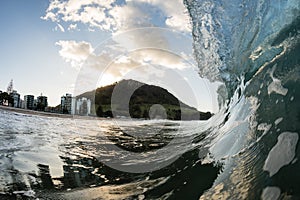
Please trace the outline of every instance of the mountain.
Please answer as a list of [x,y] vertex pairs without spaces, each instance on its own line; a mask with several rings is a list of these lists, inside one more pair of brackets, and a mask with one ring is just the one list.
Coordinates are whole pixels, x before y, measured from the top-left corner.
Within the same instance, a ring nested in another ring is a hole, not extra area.
[[[145,84],[131,79],[129,80],[123,80],[110,85],[99,88],[95,90],[78,95],[77,97],[85,97],[91,99],[93,105],[95,105],[93,112],[100,117],[105,117],[122,116],[136,118],[142,118],[151,119],[155,118],[177,120],[208,120],[213,115],[209,112],[201,112],[194,108],[183,103],[165,89],[157,86]],[[111,110],[113,105],[113,111]]]

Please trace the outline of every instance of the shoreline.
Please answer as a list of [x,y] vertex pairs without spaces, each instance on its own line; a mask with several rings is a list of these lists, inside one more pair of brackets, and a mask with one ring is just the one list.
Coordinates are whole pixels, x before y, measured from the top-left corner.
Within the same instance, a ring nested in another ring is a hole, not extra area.
[[[123,118],[108,118],[93,116],[85,116],[77,115],[65,114],[46,112],[40,111],[30,110],[19,108],[11,107],[0,105],[0,110],[4,110],[10,112],[20,113],[23,114],[48,117],[53,117],[69,119],[78,119],[97,120],[103,120],[120,119],[125,119]],[[135,120],[143,120],[145,119],[140,119],[136,118]],[[176,122],[178,120],[168,120],[171,121]],[[186,120],[189,121],[199,121],[197,120]],[[208,120],[204,120],[202,121],[206,121]]]
[[20,108],[11,107],[5,106],[0,105],[0,110],[3,110],[11,112],[19,113],[23,114],[27,114],[41,116],[51,117],[66,118],[74,118],[74,116],[72,115],[67,114],[53,113],[40,111],[28,110]]
[[103,118],[95,116],[85,116],[77,115],[65,114],[46,112],[40,111],[30,110],[19,108],[4,106],[0,105],[0,110],[6,110],[4,111],[19,113],[23,114],[47,117],[53,117],[69,119],[78,119],[95,120],[109,120],[113,118]]

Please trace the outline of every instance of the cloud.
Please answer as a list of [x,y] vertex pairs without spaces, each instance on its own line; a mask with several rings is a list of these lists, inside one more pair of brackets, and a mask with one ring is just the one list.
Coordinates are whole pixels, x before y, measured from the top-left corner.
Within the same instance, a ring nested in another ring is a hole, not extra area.
[[77,28],[77,24],[70,24],[68,28],[69,31],[74,30],[80,30]]
[[143,49],[137,49],[133,51],[124,51],[115,40],[112,40],[112,44],[103,49],[101,47],[101,52],[94,51],[93,47],[90,43],[82,41],[78,42],[73,40],[67,41],[61,40],[55,44],[60,47],[59,53],[61,57],[73,67],[78,70],[78,75],[76,81],[74,93],[76,94],[80,94],[86,91],[91,90],[102,85],[106,85],[125,78],[134,78],[134,79],[150,83],[156,82],[157,83],[163,83],[168,75],[166,69],[177,71],[178,74],[191,67],[185,63],[180,55],[175,54],[162,49],[147,48]]
[[166,18],[165,20],[165,24],[169,27],[179,31],[188,32],[192,31],[191,30],[191,25],[189,21],[189,16],[185,7],[182,0],[168,0],[164,1],[158,0],[139,0],[139,2],[144,2],[154,6],[160,8]]
[[[52,0],[47,8],[45,16],[40,17],[45,20],[50,20],[54,22],[58,22],[62,21],[71,23],[78,22],[88,25],[90,27],[115,32],[136,28],[154,26],[162,26],[172,28],[179,31],[190,32],[191,30],[189,19],[186,9],[181,0],[125,0],[124,3],[118,3],[121,1],[113,0],[83,0],[85,1],[71,0],[64,1],[62,0]],[[161,15],[158,20],[157,15]]]
[[43,19],[55,22],[59,25],[59,30],[64,30],[60,23],[63,23],[69,30],[76,30],[79,23],[87,25],[89,31],[106,30],[112,32],[111,46],[101,52],[95,53],[92,44],[83,41],[77,42],[72,40],[68,41],[59,41],[55,44],[60,47],[59,53],[61,57],[73,67],[79,70],[83,67],[88,72],[81,77],[82,82],[89,83],[89,79],[100,73],[104,72],[106,77],[113,77],[118,80],[125,75],[133,71],[137,73],[146,75],[146,70],[157,71],[159,66],[163,66],[172,69],[184,69],[190,67],[184,63],[179,51],[177,55],[168,51],[171,43],[175,44],[180,47],[183,45],[192,48],[192,44],[186,43],[182,44],[178,41],[169,41],[170,34],[163,29],[151,28],[156,27],[171,28],[186,33],[190,33],[189,20],[186,10],[181,0],[126,0],[122,3],[117,0],[84,0],[86,1],[70,0],[65,1],[59,0],[52,0]]
[[[170,49],[166,34],[161,31],[147,29],[139,31],[131,31],[130,34],[126,34],[126,31],[147,27],[168,27],[185,32],[190,32],[189,21],[187,13],[182,1],[180,0],[167,0],[163,1],[159,0],[126,0],[122,3],[116,0],[87,0],[83,1],[73,0],[52,0],[50,3],[45,15],[43,19],[56,22],[59,29],[64,33],[64,28],[58,22],[70,23],[68,26],[68,30],[75,30],[77,27],[77,23],[82,23],[88,25],[88,31],[96,31],[98,27],[103,30],[108,30],[112,32],[113,40],[118,43],[121,47],[125,48],[124,52],[128,49],[151,48],[166,49]],[[74,44],[71,40],[67,45],[65,43],[59,42],[56,44],[62,46],[60,53],[69,63],[72,59],[72,66],[81,63],[77,61],[82,57],[70,58],[70,55],[64,55],[67,51],[74,50]],[[160,60],[164,63],[174,63],[174,58],[168,61],[167,61],[171,56],[163,56],[160,54],[153,51],[148,51],[146,56],[145,51],[142,56],[149,58],[153,61]],[[73,48],[68,49],[64,46],[72,46]],[[187,46],[192,44],[183,44]]]
[[41,17],[41,19],[48,20],[50,20],[54,22],[58,21],[56,16],[57,15],[50,11],[48,12],[47,12],[45,16]]
[[95,72],[102,72],[108,73],[116,77],[121,77],[125,74],[134,69],[141,66],[151,65],[162,66],[172,69],[184,69],[190,67],[184,63],[181,56],[165,50],[161,49],[155,49],[151,48],[139,49],[132,51],[126,52],[121,48],[113,48],[114,46],[109,47],[98,54],[95,54],[94,49],[91,44],[83,41],[79,42],[73,41],[64,41],[60,41],[55,44],[61,47],[59,51],[60,56],[73,67],[79,70],[84,64],[84,67],[92,69]]
[[134,51],[129,54],[130,58],[141,65],[150,64],[152,65],[163,66],[167,68],[174,69],[183,69],[189,67],[183,63],[182,58],[175,54],[174,53],[159,49],[143,49],[141,50]]
[[109,23],[109,16],[105,15],[109,8],[110,10],[111,4],[115,0],[104,0],[106,1],[98,0],[86,0],[82,1],[74,0],[66,0],[68,1],[60,0],[52,0],[47,8],[45,16],[40,17],[45,20],[50,20],[54,22],[59,22],[61,21],[73,23],[74,22],[80,22],[84,24],[87,24],[92,27],[97,27],[104,30],[108,30],[109,28],[108,21]]
[[59,54],[65,61],[71,64],[71,66],[78,70],[80,70],[83,64],[85,69],[87,69],[93,73],[97,72],[101,73],[102,72],[109,73],[116,77],[122,76],[122,72],[124,72],[137,65],[134,60],[127,60],[126,62],[123,60],[117,60],[108,53],[103,52],[99,55],[95,55],[94,50],[91,44],[87,42],[83,41],[79,42],[73,41],[74,40],[66,41],[61,40],[55,44],[60,47]]
[[67,62],[71,63],[71,66],[76,68],[80,68],[80,67],[87,58],[89,56],[93,55],[93,51],[94,51],[90,43],[88,43],[84,41],[80,42],[72,41],[65,41],[59,40],[61,41],[56,42],[56,45],[61,47],[60,51],[59,52],[60,56]]

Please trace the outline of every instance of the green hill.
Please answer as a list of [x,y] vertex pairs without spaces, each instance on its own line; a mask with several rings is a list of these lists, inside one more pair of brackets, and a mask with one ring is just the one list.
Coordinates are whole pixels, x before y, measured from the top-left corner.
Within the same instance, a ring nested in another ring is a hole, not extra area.
[[[123,80],[117,83],[99,88],[82,94],[76,97],[85,97],[91,99],[93,105],[95,105],[93,113],[100,117],[105,117],[122,116],[136,118],[144,118],[148,119],[159,118],[175,120],[208,120],[211,116],[211,112],[201,112],[196,109],[185,104],[180,101],[173,95],[167,91],[167,90],[157,86],[145,84],[134,80]],[[111,106],[113,106],[114,113],[113,114]],[[113,101],[111,100],[113,95]]]

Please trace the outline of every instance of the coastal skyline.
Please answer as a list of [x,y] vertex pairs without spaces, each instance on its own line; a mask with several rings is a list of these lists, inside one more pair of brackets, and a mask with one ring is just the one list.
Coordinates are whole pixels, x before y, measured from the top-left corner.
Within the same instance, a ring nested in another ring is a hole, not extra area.
[[[14,88],[22,95],[29,94],[38,95],[42,93],[49,98],[49,106],[57,106],[60,102],[60,97],[66,93],[75,94],[74,88],[78,81],[78,76],[87,58],[95,58],[95,63],[104,58],[95,54],[103,42],[110,40],[117,43],[123,42],[113,38],[133,29],[148,27],[157,27],[175,31],[192,41],[190,24],[186,9],[180,0],[162,2],[154,0],[148,1],[107,1],[103,2],[91,0],[83,2],[75,1],[44,0],[40,1],[29,0],[25,2],[13,1],[7,1],[1,2],[1,14],[0,24],[5,27],[1,33],[1,42],[4,46],[0,49],[2,58],[0,62],[2,72],[0,76],[0,90],[5,91],[10,80],[14,79]],[[184,102],[200,110],[216,112],[218,108],[215,94],[218,84],[212,84],[207,80],[200,78],[195,66],[187,65],[173,55],[164,53],[160,51],[147,51],[140,53],[124,54],[104,75],[99,83],[87,86],[84,90],[88,91],[101,86],[107,85],[125,78],[133,78],[148,84],[154,84],[168,89]],[[167,41],[162,40],[162,34],[143,35],[139,33],[134,36],[134,42],[137,47],[155,43],[161,44],[160,40],[166,42],[166,49],[171,48],[169,44],[188,49],[191,58],[192,52],[192,43],[181,44],[174,41]],[[165,84],[163,79],[158,81],[148,76],[149,72],[159,74],[160,65],[177,73],[185,80],[191,91],[183,89],[169,81]],[[136,70],[138,66],[143,66],[142,70]],[[195,99],[190,98],[191,94],[195,95]],[[185,58],[185,53],[180,56]],[[121,44],[129,46],[133,44]],[[91,74],[97,72],[97,68]]]

